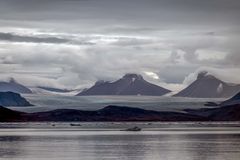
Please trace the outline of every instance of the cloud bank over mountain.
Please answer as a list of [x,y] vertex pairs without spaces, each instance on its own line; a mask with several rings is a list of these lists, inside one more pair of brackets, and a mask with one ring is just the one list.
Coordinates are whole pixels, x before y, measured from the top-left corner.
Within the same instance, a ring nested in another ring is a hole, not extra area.
[[30,86],[51,86],[65,88],[80,88],[89,87],[98,80],[115,80],[127,73],[135,73],[142,74],[146,80],[160,85],[172,90],[178,90],[196,79],[197,73],[202,70],[206,70],[227,82],[240,83],[239,73],[240,55],[239,50],[240,32],[239,28],[240,2],[233,0],[213,0],[209,1],[173,0],[134,0],[130,1],[104,0],[100,1],[94,0],[53,0],[49,1],[25,0],[9,0],[0,2],[0,80],[6,80],[13,77],[23,84]]

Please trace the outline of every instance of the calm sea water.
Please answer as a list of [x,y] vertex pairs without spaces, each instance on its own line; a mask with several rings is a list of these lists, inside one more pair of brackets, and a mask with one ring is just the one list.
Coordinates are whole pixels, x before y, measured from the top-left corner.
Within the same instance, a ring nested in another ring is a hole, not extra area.
[[26,99],[36,106],[30,107],[10,107],[16,110],[30,112],[45,111],[54,109],[65,108],[79,109],[88,110],[94,110],[102,108],[108,105],[119,105],[124,106],[137,107],[147,109],[162,111],[176,111],[188,108],[200,108],[204,107],[204,103],[210,101],[215,101],[217,102],[225,100],[223,99],[209,99],[189,98],[169,97],[147,96],[72,96],[50,95],[37,95],[34,94],[30,95],[23,95]]
[[[109,159],[126,160],[210,160],[239,160],[240,154],[240,132],[239,123],[235,123],[231,124],[227,123],[147,123],[81,123],[82,126],[76,127],[71,127],[69,123],[40,123],[0,123],[0,160],[40,160],[44,159],[51,160],[105,160]],[[141,126],[144,131],[134,132],[121,131],[122,128],[136,125]]]

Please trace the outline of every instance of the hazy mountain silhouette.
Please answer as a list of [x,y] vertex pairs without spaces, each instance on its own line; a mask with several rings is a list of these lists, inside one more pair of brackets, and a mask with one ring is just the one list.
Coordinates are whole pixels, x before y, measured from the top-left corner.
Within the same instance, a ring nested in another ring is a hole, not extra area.
[[9,82],[0,82],[0,92],[6,92],[8,91],[18,93],[22,93],[29,94],[33,92],[28,88],[21,84],[20,84],[17,82],[12,78],[11,78]]

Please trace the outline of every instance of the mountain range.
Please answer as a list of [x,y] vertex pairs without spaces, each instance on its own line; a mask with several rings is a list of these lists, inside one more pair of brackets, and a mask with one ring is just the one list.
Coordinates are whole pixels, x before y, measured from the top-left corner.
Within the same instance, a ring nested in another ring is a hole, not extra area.
[[234,95],[240,91],[240,85],[235,84],[231,84],[223,81],[210,74],[209,73],[204,71],[199,73],[196,80],[191,84],[187,87],[178,93],[173,96],[179,97],[183,97],[202,98],[226,98],[230,97]]
[[103,81],[99,81],[95,83],[95,85],[88,89],[84,90],[78,94],[77,95],[77,96],[94,95],[140,95],[157,96],[161,96],[171,92],[171,91],[162,87],[153,84],[146,81],[141,75],[137,74],[126,74],[120,79],[114,82]]
[[[147,82],[141,75],[137,74],[126,74],[121,78],[113,82],[105,81],[98,81],[91,87],[87,89],[81,90],[71,90],[40,86],[36,87],[31,87],[31,89],[17,82],[13,78],[8,82],[0,82],[0,92],[4,92],[8,91],[22,94],[28,94],[33,93],[37,94],[54,95],[56,94],[61,95],[66,95],[71,96],[75,95],[80,96],[105,95],[132,95],[155,96],[162,96],[167,94],[171,92],[171,91],[160,86]],[[240,91],[240,84],[234,84],[225,82],[219,79],[205,71],[199,73],[196,80],[180,92],[172,96],[177,97],[204,98],[227,98],[231,97]]]

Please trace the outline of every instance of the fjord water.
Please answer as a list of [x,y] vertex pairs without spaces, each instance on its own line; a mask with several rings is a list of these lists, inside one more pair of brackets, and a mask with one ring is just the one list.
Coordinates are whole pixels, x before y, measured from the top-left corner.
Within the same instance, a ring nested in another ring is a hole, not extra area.
[[[215,123],[217,124],[205,123],[150,123],[81,123],[82,126],[76,127],[72,127],[67,123],[39,123],[14,123],[10,124],[0,124],[0,160],[38,160],[42,159],[61,160],[103,160],[110,159],[133,160],[206,160],[239,160],[240,154],[240,136],[239,123],[229,124]],[[127,126],[137,125],[142,127],[144,131],[134,132],[121,131],[123,126]]]

